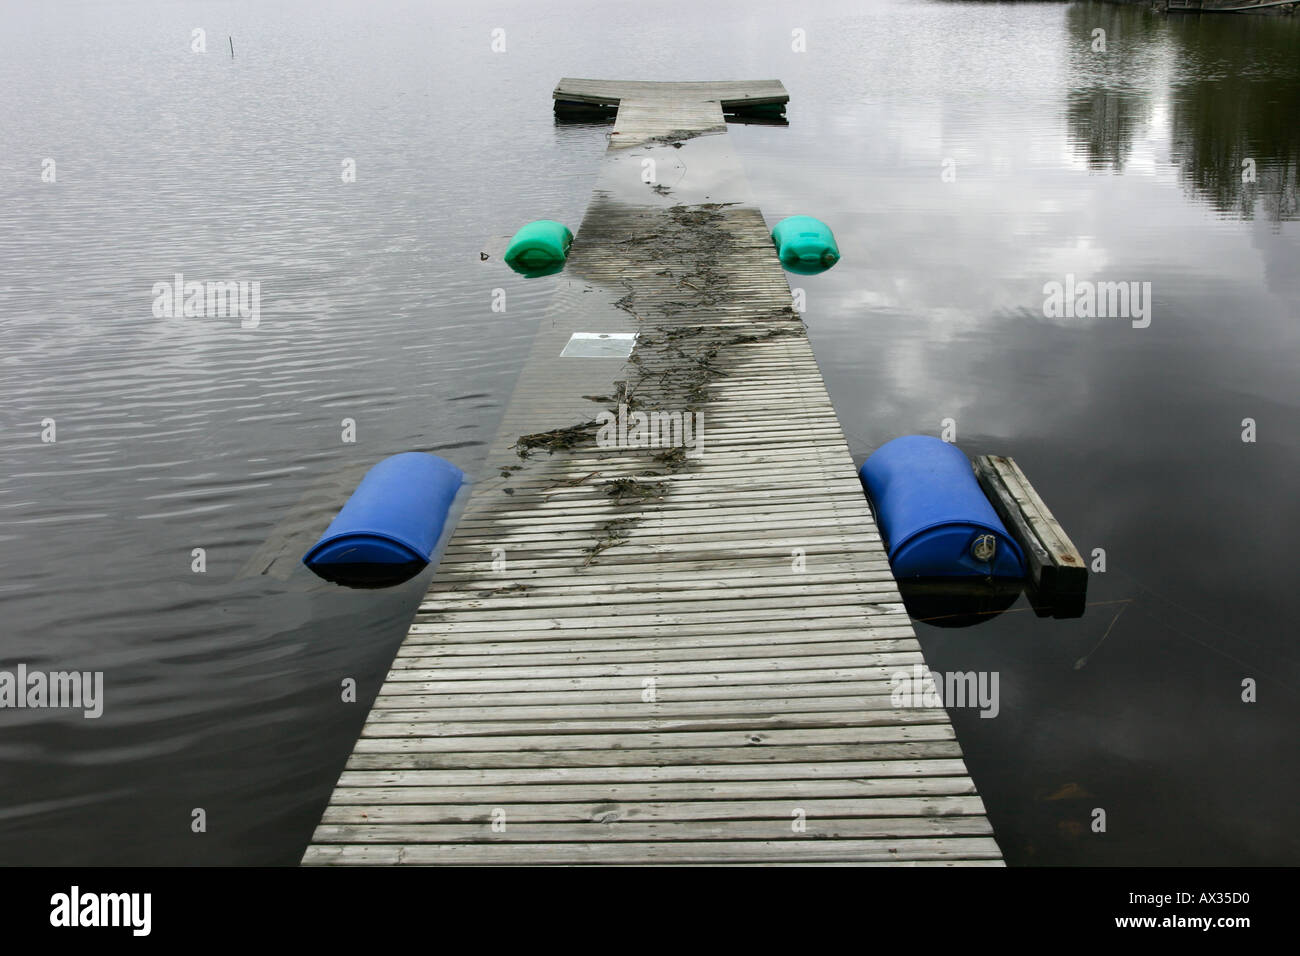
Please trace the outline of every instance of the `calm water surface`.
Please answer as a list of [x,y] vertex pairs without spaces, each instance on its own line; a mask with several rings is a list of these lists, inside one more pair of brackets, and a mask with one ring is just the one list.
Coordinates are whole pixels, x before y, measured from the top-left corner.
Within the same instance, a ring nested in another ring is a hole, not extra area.
[[[768,220],[805,212],[831,221],[845,257],[829,274],[791,278],[808,293],[807,324],[857,460],[891,437],[955,422],[963,450],[1015,455],[1085,553],[1106,550],[1080,620],[1037,619],[1024,601],[971,629],[917,625],[931,667],[1000,673],[1001,714],[952,713],[1006,857],[1013,863],[1300,863],[1295,805],[1300,678],[1294,568],[1300,353],[1300,23],[1291,18],[1164,18],[1137,7],[1087,3],[999,4],[880,0],[792,13],[789,4],[566,4],[556,10],[417,2],[9,4],[0,7],[0,556],[1,665],[104,671],[106,710],[98,721],[50,711],[0,710],[0,863],[294,863],[301,853],[430,575],[384,593],[339,590],[293,565],[371,462],[400,450],[434,450],[474,473],[500,418],[553,280],[523,281],[477,255],[529,218],[581,219],[608,128],[554,125],[548,93],[560,75],[656,79],[781,78],[791,92],[790,126],[730,129]],[[235,319],[154,318],[151,287],[179,272],[197,280],[260,280],[261,324],[245,331]],[[1152,283],[1153,321],[1043,318],[1043,283],[1069,275]],[[358,680],[360,702],[339,702],[340,675]],[[190,52],[193,28],[206,29],[208,54]],[[492,288],[507,289],[508,312],[490,311]],[[1107,833],[1089,830],[1095,807],[1107,810]],[[1242,679],[1257,681],[1258,702],[1241,702]],[[191,833],[193,809],[206,810],[208,832]],[[792,29],[807,31],[807,53],[791,51]],[[506,29],[507,52],[490,52],[495,27]],[[1256,420],[1258,441],[1242,443],[1242,419]],[[57,443],[41,442],[42,420],[56,420]],[[1091,51],[1095,28],[1106,30],[1107,53]],[[356,442],[341,441],[343,418],[356,421]],[[44,159],[56,161],[57,182],[41,182]],[[346,158],[356,160],[357,182],[340,181]]]

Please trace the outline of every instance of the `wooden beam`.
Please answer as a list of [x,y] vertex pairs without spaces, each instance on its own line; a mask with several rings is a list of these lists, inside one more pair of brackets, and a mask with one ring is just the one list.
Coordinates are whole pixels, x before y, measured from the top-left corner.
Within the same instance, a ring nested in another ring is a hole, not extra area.
[[1023,550],[1030,580],[1042,597],[1048,599],[1086,594],[1087,568],[1078,550],[1013,459],[1003,456],[980,455],[973,460],[972,466],[979,482],[997,513]]

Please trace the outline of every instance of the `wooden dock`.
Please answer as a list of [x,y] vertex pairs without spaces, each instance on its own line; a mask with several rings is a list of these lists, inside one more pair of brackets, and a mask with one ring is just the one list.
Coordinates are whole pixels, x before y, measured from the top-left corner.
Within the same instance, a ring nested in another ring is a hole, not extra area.
[[[308,864],[1001,864],[1001,856],[947,715],[942,708],[892,706],[891,679],[924,662],[784,273],[724,129],[727,98],[786,97],[781,84],[661,84],[563,80],[554,95],[617,103],[618,115],[595,192],[481,478],[302,861]],[[704,437],[694,448],[606,447],[597,416],[622,404],[630,411],[692,414]],[[638,334],[631,357],[560,358],[577,332]]]
[[1250,13],[1258,11],[1267,11],[1271,13],[1280,13],[1284,7],[1295,8],[1300,0],[1166,0],[1165,11],[1171,13],[1179,12],[1188,13]]

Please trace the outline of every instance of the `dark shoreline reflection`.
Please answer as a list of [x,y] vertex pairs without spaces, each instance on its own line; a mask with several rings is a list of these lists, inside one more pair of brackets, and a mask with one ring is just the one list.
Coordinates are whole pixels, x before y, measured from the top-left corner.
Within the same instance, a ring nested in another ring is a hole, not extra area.
[[[1093,170],[1121,173],[1127,166],[1137,138],[1152,122],[1155,109],[1167,102],[1170,125],[1169,160],[1178,166],[1180,182],[1221,215],[1249,220],[1261,215],[1276,223],[1298,217],[1297,187],[1300,168],[1300,22],[1294,18],[1220,17],[1163,17],[1142,6],[1093,2],[1072,4],[1065,13],[1072,84],[1064,112],[1071,145]],[[1105,51],[1094,50],[1097,29],[1104,30]],[[1158,82],[1143,84],[1140,79],[1154,75]]]
[[1172,101],[1171,158],[1178,163],[1181,182],[1194,194],[1204,199],[1220,214],[1250,220],[1259,215],[1276,222],[1297,218],[1297,171],[1300,154],[1300,21],[1265,23],[1254,17],[1181,18],[1171,23],[1169,33],[1178,62],[1198,69],[1183,69],[1190,77],[1175,84]]
[[[1149,120],[1152,93],[1133,81],[1147,71],[1143,60],[1160,47],[1163,24],[1146,8],[1118,4],[1088,3],[1070,5],[1065,14],[1070,70],[1075,85],[1070,89],[1066,106],[1067,126],[1072,147],[1086,158],[1089,168],[1121,172],[1128,161],[1136,131]],[[1103,39],[1105,51],[1093,49]],[[1104,38],[1094,35],[1095,30],[1104,30]]]

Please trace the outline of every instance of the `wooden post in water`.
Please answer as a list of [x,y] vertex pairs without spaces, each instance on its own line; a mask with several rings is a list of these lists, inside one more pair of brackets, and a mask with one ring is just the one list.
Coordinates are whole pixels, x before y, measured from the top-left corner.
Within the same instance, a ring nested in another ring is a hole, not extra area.
[[972,461],[972,467],[981,486],[998,514],[1024,553],[1031,582],[1046,602],[1062,601],[1069,603],[1081,600],[1086,593],[1088,572],[1087,567],[1076,547],[1013,459],[1003,456],[980,455]]

